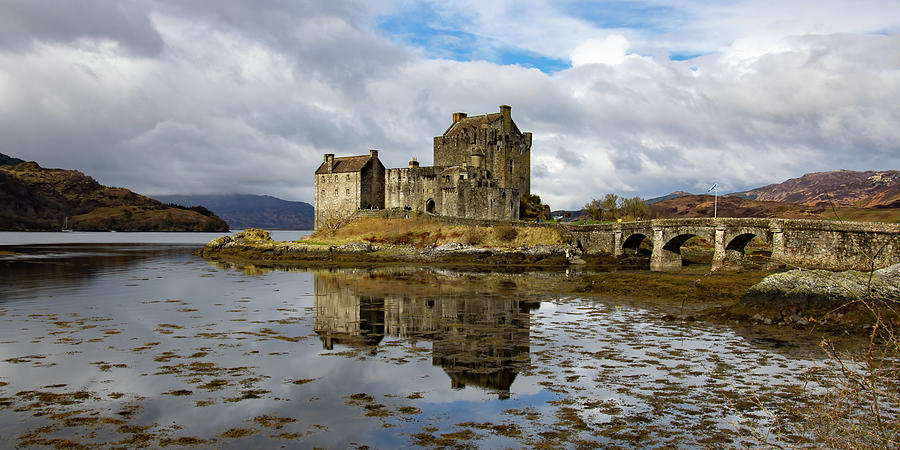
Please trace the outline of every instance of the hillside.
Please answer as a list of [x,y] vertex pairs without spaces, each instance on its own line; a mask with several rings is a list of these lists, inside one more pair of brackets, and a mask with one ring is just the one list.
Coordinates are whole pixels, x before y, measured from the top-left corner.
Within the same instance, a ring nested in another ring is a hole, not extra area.
[[[165,206],[161,202],[135,193],[127,189],[106,187],[80,172],[73,170],[43,168],[34,161],[15,164],[0,164],[0,230],[43,231],[61,230],[68,218],[68,228],[75,230],[93,231],[228,231],[228,224],[203,208],[181,208]],[[16,159],[0,155],[3,161],[15,163]]]
[[[719,196],[718,201],[718,217],[814,219],[860,221],[889,222],[900,223],[900,208],[875,208],[833,207],[827,204],[808,205],[769,201],[762,201],[734,196]],[[713,195],[684,195],[649,205],[650,217],[672,218],[713,217],[715,199]]]
[[184,205],[202,205],[227,221],[232,228],[239,229],[251,228],[304,230],[313,228],[314,216],[314,207],[307,203],[282,200],[271,196],[234,194],[231,195],[157,195],[153,197],[163,202]]
[[779,183],[728,195],[743,197],[756,200],[800,204],[812,206],[831,206],[832,201],[837,206],[865,208],[900,207],[900,171],[895,170],[883,171],[869,171],[861,172],[846,170],[811,173]]

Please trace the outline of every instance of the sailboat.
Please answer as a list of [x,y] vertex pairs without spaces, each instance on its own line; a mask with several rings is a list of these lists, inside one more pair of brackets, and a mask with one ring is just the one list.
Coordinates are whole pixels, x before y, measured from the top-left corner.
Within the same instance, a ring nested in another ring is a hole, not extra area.
[[68,216],[65,217],[64,225],[63,229],[60,231],[65,232],[73,232],[73,230],[68,228]]

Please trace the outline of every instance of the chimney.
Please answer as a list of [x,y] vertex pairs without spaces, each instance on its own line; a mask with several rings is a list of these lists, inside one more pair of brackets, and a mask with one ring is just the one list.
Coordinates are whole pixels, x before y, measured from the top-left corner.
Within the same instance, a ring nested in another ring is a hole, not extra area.
[[411,157],[410,161],[409,162],[409,168],[418,168],[419,166],[419,162],[417,161],[417,157]]
[[378,151],[374,149],[371,149],[369,150],[370,158],[378,160]]
[[502,119],[502,127],[503,131],[507,133],[512,131],[511,107],[508,105],[500,105],[500,111]]
[[324,154],[324,162],[326,170],[328,173],[332,173],[334,165],[334,154]]
[[455,123],[459,122],[461,120],[466,118],[467,117],[467,113],[461,112],[454,112],[456,113],[452,113],[452,122]]

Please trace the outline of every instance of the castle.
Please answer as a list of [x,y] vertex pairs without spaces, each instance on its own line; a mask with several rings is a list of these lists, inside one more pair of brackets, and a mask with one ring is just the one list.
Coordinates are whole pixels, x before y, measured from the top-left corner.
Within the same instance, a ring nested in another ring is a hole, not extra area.
[[325,154],[323,162],[315,172],[315,229],[319,229],[328,220],[348,217],[361,209],[403,209],[453,217],[499,220],[518,220],[520,199],[530,194],[530,152],[533,133],[520,131],[512,119],[510,106],[500,105],[500,112],[470,117],[465,113],[453,113],[451,126],[441,135],[433,138],[433,166],[420,166],[415,157],[409,162],[409,167],[386,169],[380,161],[376,150],[370,150],[368,155],[343,157]]

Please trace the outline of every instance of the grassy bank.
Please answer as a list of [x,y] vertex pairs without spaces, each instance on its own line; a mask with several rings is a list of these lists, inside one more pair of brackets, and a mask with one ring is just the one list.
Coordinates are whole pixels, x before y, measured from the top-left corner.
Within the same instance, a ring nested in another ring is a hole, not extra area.
[[490,248],[513,248],[537,245],[558,245],[566,242],[559,232],[551,228],[537,227],[518,227],[507,225],[488,227],[453,225],[442,223],[421,215],[414,215],[409,218],[383,218],[365,217],[356,219],[331,232],[321,230],[298,241],[310,245],[342,245],[352,242],[366,242],[378,245],[405,245],[422,248],[456,242],[462,244]]

